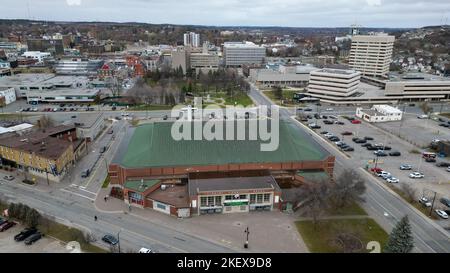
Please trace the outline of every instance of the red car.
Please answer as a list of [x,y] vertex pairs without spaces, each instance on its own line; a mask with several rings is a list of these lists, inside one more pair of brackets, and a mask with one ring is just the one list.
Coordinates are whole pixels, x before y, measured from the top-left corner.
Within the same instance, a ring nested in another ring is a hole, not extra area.
[[384,171],[380,168],[371,168],[370,171],[376,173],[377,173]]
[[11,221],[8,221],[4,222],[4,223],[0,225],[0,232],[6,231],[7,230],[12,227],[16,225],[16,223]]
[[357,119],[353,120],[350,122],[353,124],[361,124],[361,121],[359,120],[355,120]]

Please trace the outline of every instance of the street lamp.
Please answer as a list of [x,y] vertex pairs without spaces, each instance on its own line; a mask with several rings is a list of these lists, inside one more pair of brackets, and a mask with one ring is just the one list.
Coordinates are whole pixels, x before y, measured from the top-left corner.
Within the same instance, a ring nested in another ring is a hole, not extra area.
[[244,248],[248,248],[249,234],[249,228],[248,225],[244,232],[245,234],[246,232],[246,241],[244,245]]

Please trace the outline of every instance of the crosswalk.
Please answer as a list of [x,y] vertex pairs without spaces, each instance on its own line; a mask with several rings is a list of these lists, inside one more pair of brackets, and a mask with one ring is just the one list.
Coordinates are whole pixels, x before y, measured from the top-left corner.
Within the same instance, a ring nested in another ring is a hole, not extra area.
[[86,187],[74,184],[72,184],[67,187],[63,188],[60,189],[60,190],[67,193],[77,196],[93,201],[95,201],[96,197],[97,197],[97,193],[91,191],[86,189]]

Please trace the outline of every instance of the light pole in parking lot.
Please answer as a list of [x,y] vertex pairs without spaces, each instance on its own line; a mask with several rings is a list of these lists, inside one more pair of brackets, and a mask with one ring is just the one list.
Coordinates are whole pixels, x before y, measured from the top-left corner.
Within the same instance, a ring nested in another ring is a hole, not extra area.
[[117,235],[118,241],[118,252],[121,253],[120,242],[120,234],[123,229],[121,228],[118,233]]

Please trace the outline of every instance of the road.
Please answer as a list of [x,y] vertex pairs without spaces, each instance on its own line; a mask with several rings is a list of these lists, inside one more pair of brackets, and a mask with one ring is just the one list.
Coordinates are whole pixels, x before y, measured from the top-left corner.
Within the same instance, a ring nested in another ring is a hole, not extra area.
[[[365,196],[366,201],[363,205],[367,212],[372,217],[389,232],[403,216],[408,215],[411,223],[413,235],[415,240],[415,251],[429,253],[450,253],[450,243],[449,236],[441,231],[427,220],[424,216],[409,206],[406,202],[394,195],[381,185],[373,178],[369,176],[361,167],[356,169],[363,177],[367,177],[366,184],[367,189]],[[316,143],[321,143],[323,148],[336,157],[335,174],[339,174],[343,169],[355,169],[355,162],[350,160],[333,147],[326,144],[315,133],[311,134]],[[274,104],[266,97],[253,85],[251,85],[250,97],[258,104],[270,106]],[[293,109],[280,108],[280,119],[288,119],[296,113]],[[307,129],[298,123],[296,124],[306,132]]]

